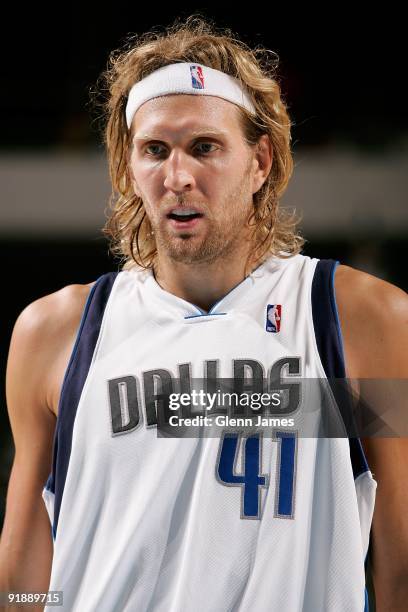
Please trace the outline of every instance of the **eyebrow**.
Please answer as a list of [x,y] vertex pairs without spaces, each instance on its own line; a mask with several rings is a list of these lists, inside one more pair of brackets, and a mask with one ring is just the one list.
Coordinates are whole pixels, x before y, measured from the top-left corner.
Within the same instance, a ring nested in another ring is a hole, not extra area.
[[[190,137],[210,136],[221,137],[225,137],[228,133],[225,131],[219,130],[212,128],[204,128],[202,129],[193,131],[189,133]],[[134,141],[145,140],[163,140],[163,138],[157,134],[151,133],[152,134],[145,133],[140,134],[136,134],[133,139]]]

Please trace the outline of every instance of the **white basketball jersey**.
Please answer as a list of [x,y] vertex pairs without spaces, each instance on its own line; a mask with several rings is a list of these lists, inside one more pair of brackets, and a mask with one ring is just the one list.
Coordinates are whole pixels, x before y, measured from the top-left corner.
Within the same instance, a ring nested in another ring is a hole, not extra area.
[[[361,612],[368,608],[365,569],[376,487],[358,438],[303,436],[289,427],[271,427],[263,433],[248,434],[245,429],[227,427],[219,437],[159,437],[157,425],[158,387],[171,388],[177,378],[187,386],[192,379],[238,378],[275,381],[277,374],[290,380],[344,378],[345,372],[333,279],[337,262],[298,255],[286,259],[270,258],[206,312],[161,288],[150,271],[135,269],[101,275],[90,292],[63,384],[54,442],[53,469],[42,492],[52,526],[54,552],[49,590],[63,591],[63,609],[72,612],[298,612]],[[317,393],[317,410],[325,405]]]

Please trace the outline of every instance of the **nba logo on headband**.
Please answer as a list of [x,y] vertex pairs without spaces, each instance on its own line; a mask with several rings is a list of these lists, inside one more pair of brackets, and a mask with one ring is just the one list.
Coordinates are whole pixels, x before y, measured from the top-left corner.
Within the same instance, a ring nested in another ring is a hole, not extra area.
[[131,128],[133,117],[142,104],[154,98],[167,95],[172,95],[176,93],[192,95],[204,95],[220,97],[246,109],[252,114],[256,116],[256,110],[250,96],[245,87],[238,79],[221,71],[216,70],[210,67],[187,62],[177,62],[162,67],[151,73],[133,85],[129,92],[125,110],[127,127]]
[[204,89],[204,77],[203,72],[201,66],[192,65],[190,68],[192,84],[193,89]]

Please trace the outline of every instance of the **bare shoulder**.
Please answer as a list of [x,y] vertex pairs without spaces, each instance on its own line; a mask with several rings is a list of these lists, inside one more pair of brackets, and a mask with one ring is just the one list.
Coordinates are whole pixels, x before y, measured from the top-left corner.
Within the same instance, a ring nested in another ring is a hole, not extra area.
[[385,299],[396,306],[404,306],[408,297],[407,293],[398,287],[388,282],[373,275],[351,267],[346,265],[338,265],[335,276],[336,288],[336,294],[345,294],[346,298],[349,294],[353,298],[364,299],[371,303],[375,303],[376,299],[381,300]]
[[350,377],[375,378],[385,373],[384,366],[389,363],[389,377],[402,377],[401,369],[407,359],[400,359],[403,347],[406,355],[408,326],[408,296],[406,292],[391,283],[364,272],[345,265],[338,265],[335,276],[335,293],[345,348],[346,358]]
[[408,322],[408,294],[400,288],[386,281],[367,273],[345,265],[339,265],[336,271],[335,278],[336,301],[338,305],[347,315],[347,323],[355,321],[366,325],[375,324],[391,315],[396,318],[393,322],[402,324]]
[[8,402],[20,404],[22,398],[19,390],[24,379],[24,386],[37,403],[49,409],[52,413],[56,414],[62,381],[75,341],[76,335],[86,301],[94,282],[87,284],[73,284],[33,301],[21,312],[14,325],[10,346],[6,378]]
[[28,304],[20,314],[16,322],[16,327],[25,333],[40,334],[54,332],[71,324],[75,324],[78,314],[82,312],[84,305],[94,282],[87,284],[76,284],[68,285],[55,292],[44,296]]
[[59,328],[74,322],[78,314],[83,308],[90,290],[94,283],[87,284],[74,284],[66,286],[57,291],[37,299],[29,304],[23,309],[18,318],[13,333],[18,332],[31,335],[36,334],[40,336],[45,333],[55,331]]

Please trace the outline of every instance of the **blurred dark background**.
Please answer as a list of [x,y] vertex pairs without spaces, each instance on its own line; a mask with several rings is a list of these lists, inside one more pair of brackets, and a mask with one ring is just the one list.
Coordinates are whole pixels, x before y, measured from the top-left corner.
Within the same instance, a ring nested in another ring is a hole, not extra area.
[[0,404],[0,526],[3,519],[6,489],[14,452],[5,401],[4,384],[7,353],[13,325],[20,311],[31,301],[71,283],[89,283],[103,273],[119,266],[108,253],[108,245],[101,233],[109,192],[109,182],[101,136],[97,129],[97,117],[89,102],[89,92],[106,63],[110,51],[120,46],[127,35],[171,24],[176,16],[185,17],[196,11],[211,18],[221,27],[229,27],[251,46],[263,45],[279,54],[281,87],[293,122],[294,174],[283,203],[303,212],[302,232],[308,240],[303,253],[321,258],[329,257],[372,273],[407,290],[408,216],[406,197],[408,149],[408,127],[404,81],[406,75],[401,14],[359,14],[341,5],[313,10],[309,5],[304,14],[292,8],[285,11],[269,4],[260,11],[223,4],[185,5],[175,2],[167,8],[142,7],[120,2],[103,11],[73,3],[53,10],[37,7],[15,9],[15,14],[3,22],[0,170],[2,189],[0,212],[0,253],[3,264],[3,299]]

